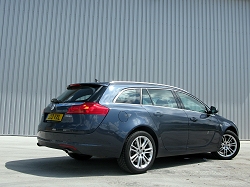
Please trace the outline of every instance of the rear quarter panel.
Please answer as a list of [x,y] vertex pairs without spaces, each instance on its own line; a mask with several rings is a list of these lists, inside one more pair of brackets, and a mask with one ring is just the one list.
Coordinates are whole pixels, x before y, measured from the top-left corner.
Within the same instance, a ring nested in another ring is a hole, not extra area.
[[[137,104],[120,104],[112,103],[110,104],[106,104],[104,105],[111,109],[110,110],[108,114],[99,127],[98,126],[97,132],[103,136],[105,136],[106,144],[108,143],[111,147],[111,149],[115,149],[118,154],[117,157],[119,157],[126,139],[129,135],[135,128],[145,126],[151,129],[155,132],[157,137],[158,137],[158,132],[156,127],[153,121],[150,116],[147,112],[141,105]],[[159,138],[158,140],[157,144],[159,142]]]

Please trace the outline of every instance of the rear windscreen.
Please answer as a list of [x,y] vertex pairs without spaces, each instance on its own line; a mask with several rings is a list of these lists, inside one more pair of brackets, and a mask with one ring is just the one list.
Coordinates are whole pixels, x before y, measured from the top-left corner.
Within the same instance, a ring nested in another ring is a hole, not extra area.
[[57,98],[58,101],[61,102],[78,102],[87,101],[97,90],[101,86],[94,86],[96,87],[88,86],[83,86],[79,87],[73,88],[67,90],[58,97]]

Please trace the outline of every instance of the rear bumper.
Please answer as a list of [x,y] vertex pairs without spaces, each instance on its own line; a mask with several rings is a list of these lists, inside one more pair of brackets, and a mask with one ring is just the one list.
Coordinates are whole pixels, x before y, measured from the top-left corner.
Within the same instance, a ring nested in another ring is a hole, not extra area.
[[76,153],[83,154],[100,157],[107,157],[118,158],[120,155],[121,149],[117,144],[113,144],[112,141],[102,141],[106,139],[102,136],[105,136],[97,133],[85,134],[80,134],[66,133],[56,132],[38,131],[37,138],[38,142],[37,145],[40,146],[45,146],[51,148],[63,150],[67,152],[71,152]]

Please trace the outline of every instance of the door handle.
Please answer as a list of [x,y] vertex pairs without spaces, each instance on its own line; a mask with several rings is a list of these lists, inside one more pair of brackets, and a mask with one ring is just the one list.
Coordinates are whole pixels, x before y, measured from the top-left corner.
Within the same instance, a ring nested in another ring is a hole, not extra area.
[[158,111],[154,113],[155,116],[160,117],[164,114]]
[[198,119],[194,117],[191,117],[190,120],[194,122],[196,122]]

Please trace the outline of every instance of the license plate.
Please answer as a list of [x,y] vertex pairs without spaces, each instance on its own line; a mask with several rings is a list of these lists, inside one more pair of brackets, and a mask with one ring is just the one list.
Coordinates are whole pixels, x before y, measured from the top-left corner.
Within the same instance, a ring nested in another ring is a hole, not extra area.
[[62,120],[63,116],[63,114],[54,113],[50,113],[50,115],[49,113],[46,119],[48,121],[59,121],[60,122]]

